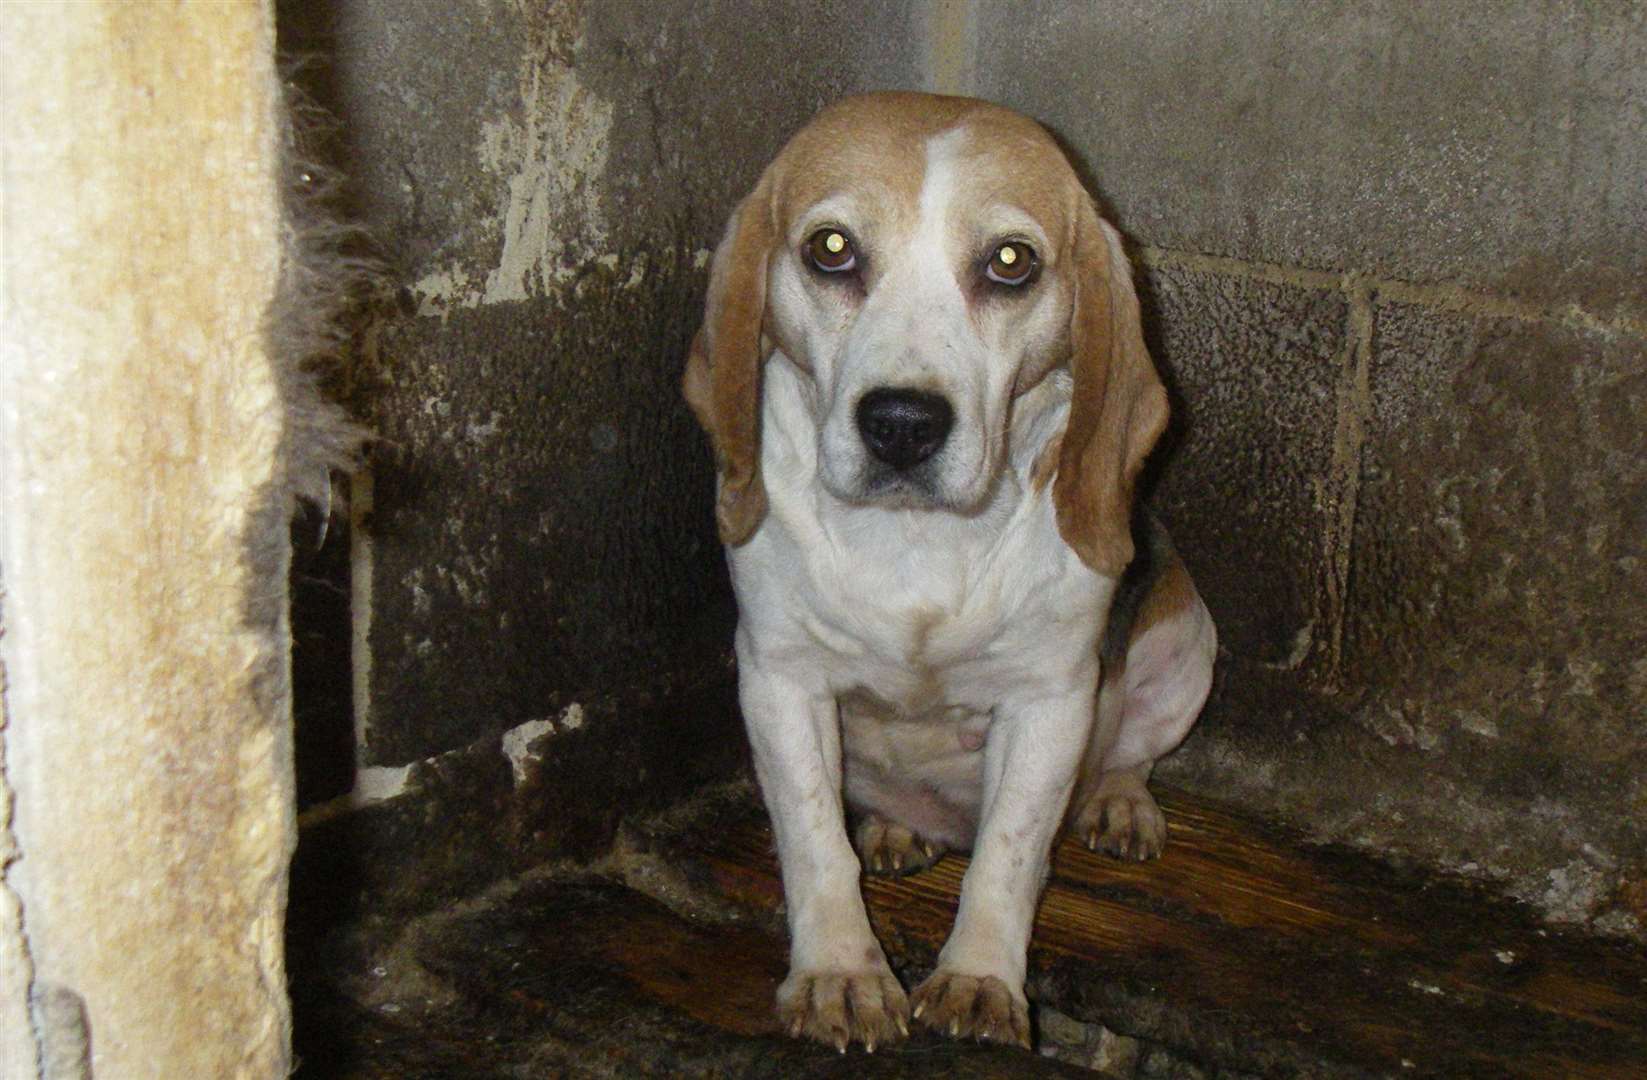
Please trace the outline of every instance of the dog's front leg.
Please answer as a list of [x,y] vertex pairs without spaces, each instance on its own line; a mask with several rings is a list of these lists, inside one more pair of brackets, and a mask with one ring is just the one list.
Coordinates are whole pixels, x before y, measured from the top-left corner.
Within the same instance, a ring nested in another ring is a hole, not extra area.
[[973,858],[964,878],[958,916],[934,972],[913,994],[914,1016],[923,1023],[950,1034],[1030,1045],[1027,1001],[1023,992],[1027,949],[1035,908],[1047,874],[1051,846],[1061,824],[1093,719],[1096,671],[1088,684],[1067,696],[999,707],[986,744],[983,803]]
[[840,722],[834,696],[763,663],[740,643],[740,695],[758,778],[770,813],[779,854],[791,942],[791,970],[776,994],[779,1017],[790,1035],[809,1037],[842,1050],[855,1039],[872,1051],[907,1034],[908,1001],[870,928],[860,889],[860,865],[846,834],[843,806]]

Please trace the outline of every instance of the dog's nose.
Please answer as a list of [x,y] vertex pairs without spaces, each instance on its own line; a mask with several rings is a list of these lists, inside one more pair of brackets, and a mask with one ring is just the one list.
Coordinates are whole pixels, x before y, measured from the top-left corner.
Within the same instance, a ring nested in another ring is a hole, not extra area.
[[881,387],[870,391],[861,398],[856,409],[856,421],[865,446],[878,459],[897,470],[906,470],[930,458],[943,444],[953,425],[953,409],[947,400],[940,395],[913,389]]

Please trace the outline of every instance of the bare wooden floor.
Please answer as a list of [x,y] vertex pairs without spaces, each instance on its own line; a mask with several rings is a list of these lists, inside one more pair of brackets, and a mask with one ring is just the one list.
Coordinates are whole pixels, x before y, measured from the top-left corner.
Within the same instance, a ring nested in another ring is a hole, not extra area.
[[[1647,957],[1633,946],[1558,933],[1540,926],[1526,911],[1462,884],[1399,872],[1358,853],[1314,847],[1204,800],[1167,792],[1170,844],[1160,861],[1121,863],[1066,841],[1060,848],[1038,917],[1032,948],[1031,994],[1069,1014],[1160,1042],[1207,1067],[1268,1075],[1647,1077]],[[966,860],[951,855],[926,872],[899,879],[868,879],[866,891],[878,933],[899,962],[917,971],[930,964],[949,929]],[[769,836],[759,817],[717,823],[687,839],[683,858],[696,859],[719,891],[753,908],[775,908],[781,897]]]

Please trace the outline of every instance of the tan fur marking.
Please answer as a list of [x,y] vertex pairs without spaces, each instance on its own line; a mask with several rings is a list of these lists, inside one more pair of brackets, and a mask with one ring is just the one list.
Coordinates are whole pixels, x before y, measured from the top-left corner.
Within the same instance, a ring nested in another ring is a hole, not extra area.
[[1130,528],[1133,485],[1147,455],[1165,427],[1168,416],[1167,398],[1143,342],[1138,302],[1119,241],[1099,217],[1089,197],[1079,191],[1074,242],[1077,294],[1071,321],[1070,367],[1075,386],[1053,494],[1061,535],[1087,565],[1101,573],[1119,577],[1135,554]]
[[1039,453],[1032,467],[1030,479],[1032,490],[1039,494],[1056,476],[1061,454],[1062,435],[1060,434],[1049,439]]
[[1136,642],[1149,630],[1159,624],[1177,618],[1188,618],[1198,600],[1198,595],[1187,569],[1181,560],[1174,553],[1172,562],[1157,577],[1139,608],[1129,635],[1129,644]]

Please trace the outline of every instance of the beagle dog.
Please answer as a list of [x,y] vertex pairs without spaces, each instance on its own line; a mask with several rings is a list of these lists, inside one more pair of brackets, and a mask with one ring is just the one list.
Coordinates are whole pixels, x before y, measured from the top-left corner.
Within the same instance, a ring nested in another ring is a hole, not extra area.
[[[907,1034],[909,1017],[950,1034],[1029,1044],[1025,952],[1054,837],[1064,822],[1090,847],[1137,860],[1160,853],[1166,821],[1145,786],[1154,761],[1183,739],[1209,691],[1216,642],[1212,620],[1161,528],[1131,508],[1135,476],[1168,419],[1167,399],[1142,342],[1137,301],[1123,247],[1044,128],[1011,111],[976,100],[887,92],[848,99],[826,109],[788,143],[736,210],[713,258],[704,323],[691,348],[683,392],[714,445],[719,478],[716,514],[740,609],[736,640],[740,700],[782,867],[792,964],[776,1000],[786,1030],[843,1049],[853,1040],[870,1050]],[[906,997],[869,925],[859,873],[911,873],[949,850],[971,850],[956,920],[933,974]]]

